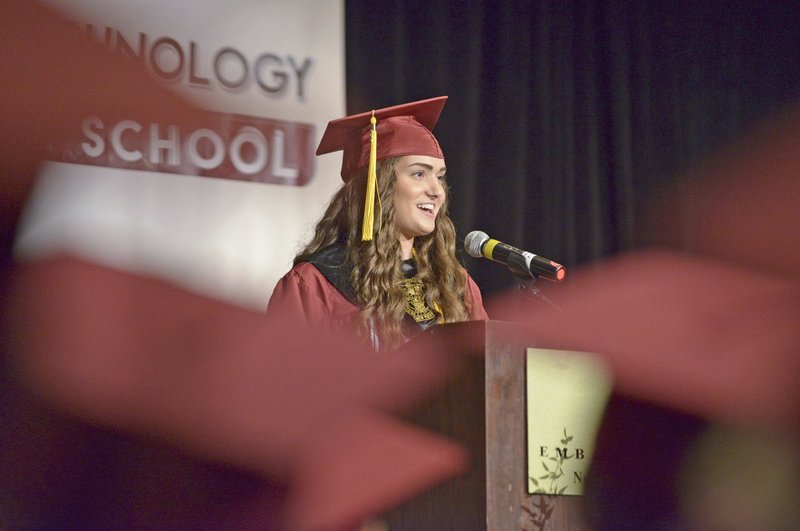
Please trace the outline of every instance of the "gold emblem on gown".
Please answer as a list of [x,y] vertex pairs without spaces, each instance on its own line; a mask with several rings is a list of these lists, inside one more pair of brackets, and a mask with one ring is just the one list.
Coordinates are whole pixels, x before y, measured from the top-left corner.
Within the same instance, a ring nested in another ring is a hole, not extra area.
[[437,304],[434,302],[434,309],[429,308],[425,300],[423,283],[416,277],[404,279],[403,286],[406,302],[405,310],[417,323],[427,321],[439,316],[439,322],[443,316]]
[[[403,286],[406,302],[405,311],[418,323],[428,321],[438,316],[437,322],[440,323],[444,322],[443,312],[435,301],[432,303],[433,309],[427,306],[425,299],[425,289],[423,283],[415,276],[404,279]],[[415,263],[418,259],[416,249],[412,247],[411,255]]]

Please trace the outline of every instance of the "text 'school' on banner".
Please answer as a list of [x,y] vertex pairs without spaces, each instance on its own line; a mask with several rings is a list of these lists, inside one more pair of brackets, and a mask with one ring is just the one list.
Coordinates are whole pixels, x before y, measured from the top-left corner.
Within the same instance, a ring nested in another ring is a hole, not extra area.
[[128,118],[111,122],[98,116],[90,115],[85,118],[71,140],[65,145],[51,147],[50,158],[55,161],[107,167],[222,178],[254,182],[300,186],[307,184],[312,177],[314,168],[315,129],[313,124],[206,111],[198,124],[142,123]]

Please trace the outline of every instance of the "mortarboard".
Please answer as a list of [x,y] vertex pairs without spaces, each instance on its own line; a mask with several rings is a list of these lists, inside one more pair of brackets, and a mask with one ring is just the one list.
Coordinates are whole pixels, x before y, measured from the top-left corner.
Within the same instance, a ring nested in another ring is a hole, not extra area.
[[448,96],[438,97],[361,113],[330,121],[321,139],[316,155],[320,155],[342,150],[344,151],[341,174],[344,181],[349,180],[357,170],[367,166],[369,160],[371,128],[370,120],[374,113],[376,120],[376,131],[380,139],[377,147],[376,160],[405,155],[428,155],[443,159],[442,152],[437,141],[431,132],[437,121]]
[[443,159],[443,154],[438,142],[431,132],[437,121],[448,96],[434,98],[403,104],[349,116],[330,121],[317,148],[316,156],[342,150],[343,156],[341,175],[344,181],[348,181],[360,169],[368,165],[368,174],[362,240],[371,240],[374,215],[373,210],[376,183],[375,166],[376,161],[391,157],[409,155],[425,155]]

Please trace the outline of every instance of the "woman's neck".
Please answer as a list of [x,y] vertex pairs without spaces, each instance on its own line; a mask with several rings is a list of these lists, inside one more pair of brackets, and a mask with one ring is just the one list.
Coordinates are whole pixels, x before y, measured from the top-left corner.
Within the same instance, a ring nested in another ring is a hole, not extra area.
[[401,251],[401,258],[406,261],[412,257],[412,250],[414,241],[413,237],[408,239],[401,237],[399,241],[400,241]]

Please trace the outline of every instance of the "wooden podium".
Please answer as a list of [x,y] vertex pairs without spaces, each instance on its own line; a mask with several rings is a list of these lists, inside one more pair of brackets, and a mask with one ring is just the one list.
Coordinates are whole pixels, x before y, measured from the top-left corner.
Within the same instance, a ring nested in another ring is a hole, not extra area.
[[585,522],[581,497],[531,495],[527,493],[526,402],[526,348],[541,346],[516,323],[498,321],[475,321],[435,327],[405,348],[422,348],[419,342],[433,342],[435,348],[446,349],[463,359],[463,366],[448,387],[413,412],[408,418],[419,425],[454,439],[467,447],[471,455],[471,467],[467,474],[430,490],[384,516],[389,531],[452,530],[489,530],[493,531],[536,530],[580,531],[589,528]]

